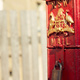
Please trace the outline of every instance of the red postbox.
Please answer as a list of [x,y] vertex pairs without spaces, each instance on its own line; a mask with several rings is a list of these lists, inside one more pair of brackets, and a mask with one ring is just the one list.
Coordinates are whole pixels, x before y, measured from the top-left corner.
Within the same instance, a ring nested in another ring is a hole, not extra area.
[[61,80],[80,80],[80,7],[79,3],[80,5],[80,0],[46,0],[47,10],[47,41],[48,57],[48,80],[53,80],[51,79],[52,77],[52,70],[53,70],[56,63],[57,62],[61,64],[62,66],[62,76]]

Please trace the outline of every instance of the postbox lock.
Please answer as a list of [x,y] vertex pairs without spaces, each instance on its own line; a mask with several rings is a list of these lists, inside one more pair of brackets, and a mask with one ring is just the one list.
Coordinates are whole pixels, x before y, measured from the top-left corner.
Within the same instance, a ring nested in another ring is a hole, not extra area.
[[[52,71],[52,79],[50,80],[61,80],[62,74],[62,66],[59,62],[58,65],[55,65],[53,70]],[[58,67],[58,68],[57,69],[57,67]]]

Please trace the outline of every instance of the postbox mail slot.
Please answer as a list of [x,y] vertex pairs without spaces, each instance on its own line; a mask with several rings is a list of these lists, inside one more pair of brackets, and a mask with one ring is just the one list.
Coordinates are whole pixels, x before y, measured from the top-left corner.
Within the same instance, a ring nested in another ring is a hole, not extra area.
[[51,47],[49,46],[46,48],[51,49],[80,49],[80,45],[75,45],[77,46],[59,46],[53,47],[55,46]]

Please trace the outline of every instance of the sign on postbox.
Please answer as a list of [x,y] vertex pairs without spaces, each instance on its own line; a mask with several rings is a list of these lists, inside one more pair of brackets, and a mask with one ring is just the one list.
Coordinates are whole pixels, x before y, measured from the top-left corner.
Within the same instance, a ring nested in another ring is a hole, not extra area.
[[[52,77],[54,73],[52,73],[54,69],[55,65],[57,69],[56,70],[58,69],[58,65],[55,64],[60,64],[62,65],[62,69],[61,78],[60,80],[80,80],[80,75],[79,77],[80,73],[80,34],[79,36],[80,32],[80,7],[79,3],[80,5],[80,0],[46,0],[46,3],[47,7],[46,5],[47,9],[46,7],[47,15],[47,41],[48,57],[48,80],[52,80]],[[55,80],[57,79],[55,76]]]

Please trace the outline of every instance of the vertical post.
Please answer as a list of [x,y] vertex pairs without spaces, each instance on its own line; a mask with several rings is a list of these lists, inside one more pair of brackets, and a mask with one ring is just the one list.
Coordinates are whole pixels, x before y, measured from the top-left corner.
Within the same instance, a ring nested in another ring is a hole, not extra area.
[[29,51],[29,47],[28,34],[28,27],[30,27],[30,11],[25,12],[27,11],[21,11],[21,39],[22,51],[22,55],[23,69],[23,80],[27,80],[25,79],[31,80],[32,76],[31,73],[32,75],[31,66],[31,59],[32,61],[31,57],[31,53]]
[[12,70],[13,76],[13,80],[20,80],[19,77],[20,74],[18,73],[20,72],[19,69],[19,40],[18,35],[18,31],[17,27],[18,29],[17,24],[17,13],[15,11],[11,11],[10,13],[11,25],[11,42],[12,56]]
[[41,11],[40,14],[40,20],[41,34],[41,38],[42,52],[42,57],[43,67],[42,65],[43,69],[43,80],[47,80],[47,39],[46,35],[47,37],[46,33],[47,35],[46,28],[46,12],[45,11]]
[[7,17],[6,13],[7,15],[6,11],[2,11],[1,13],[0,11],[0,28],[1,36],[0,37],[1,43],[0,47],[1,51],[1,66],[2,72],[1,70],[2,74],[2,80],[9,80],[9,66],[8,62],[9,64],[8,57],[8,44],[7,31]]
[[38,61],[39,63],[38,58],[38,43],[37,30],[37,16],[36,11],[31,11],[31,30],[32,36],[31,34],[32,40],[32,61],[34,62],[32,62],[33,76],[33,80],[39,80],[39,68],[38,64],[39,66]]

